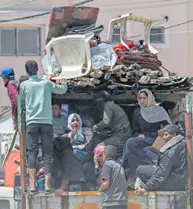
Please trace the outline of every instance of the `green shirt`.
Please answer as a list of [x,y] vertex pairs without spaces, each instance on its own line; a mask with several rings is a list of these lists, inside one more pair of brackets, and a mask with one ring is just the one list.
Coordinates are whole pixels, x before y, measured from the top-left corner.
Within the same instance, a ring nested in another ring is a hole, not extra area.
[[21,117],[22,109],[21,98],[20,94],[18,94],[17,101],[17,106],[18,120],[18,130],[21,131],[21,119],[22,115]]
[[17,101],[17,110],[18,118],[17,116],[18,120],[18,128],[19,132],[23,132],[23,133],[25,132],[26,120],[25,118],[26,114],[24,100],[21,99],[21,94],[18,94]]
[[51,99],[52,97],[52,93],[59,94],[64,94],[67,90],[67,84],[65,83],[61,84],[63,85],[58,85],[48,80],[40,79],[37,75],[29,76],[29,80],[22,82],[20,88],[20,97],[23,102],[18,102],[18,106],[20,103],[20,110],[21,108],[21,104],[23,103],[25,104],[26,114],[26,125],[33,124],[31,123],[47,124],[51,124],[51,126],[53,122],[52,109]]

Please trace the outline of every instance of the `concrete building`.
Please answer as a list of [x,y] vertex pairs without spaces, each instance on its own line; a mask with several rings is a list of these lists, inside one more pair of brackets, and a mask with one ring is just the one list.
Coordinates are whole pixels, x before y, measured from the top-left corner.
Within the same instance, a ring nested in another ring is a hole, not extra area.
[[[182,76],[193,76],[193,72],[192,68],[193,64],[193,21],[193,11],[193,0],[110,0],[95,0],[84,5],[87,6],[95,6],[100,8],[100,11],[98,19],[98,24],[103,24],[105,28],[102,34],[104,41],[107,37],[109,20],[123,14],[130,13],[150,18],[160,23],[159,25],[152,29],[152,34],[158,34],[151,36],[150,40],[153,46],[159,50],[159,55],[160,59],[163,63],[163,66],[173,72],[175,72]],[[7,22],[5,20],[21,17],[30,16],[48,11],[55,6],[71,5],[82,1],[84,0],[11,0],[0,0],[0,67],[11,65],[16,71],[17,78],[24,73],[24,63],[29,59],[35,59],[40,63],[42,56],[49,18],[49,15],[23,20]],[[1,80],[0,82],[0,106],[6,106],[10,104],[6,95],[6,91]],[[129,30],[128,37],[142,34],[141,26],[132,23],[128,25]],[[118,36],[115,34],[119,31],[118,27],[116,31],[115,29],[114,41],[118,41]],[[167,23],[163,23],[164,19],[166,16],[170,19]]]

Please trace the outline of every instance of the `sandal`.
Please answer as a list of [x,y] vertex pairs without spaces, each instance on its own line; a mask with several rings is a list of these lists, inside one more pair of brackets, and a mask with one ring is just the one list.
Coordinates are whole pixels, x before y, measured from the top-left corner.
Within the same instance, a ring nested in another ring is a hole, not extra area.
[[29,192],[32,194],[36,194],[38,191],[35,189],[29,189]]
[[52,189],[50,188],[44,190],[46,194],[48,194],[52,193]]

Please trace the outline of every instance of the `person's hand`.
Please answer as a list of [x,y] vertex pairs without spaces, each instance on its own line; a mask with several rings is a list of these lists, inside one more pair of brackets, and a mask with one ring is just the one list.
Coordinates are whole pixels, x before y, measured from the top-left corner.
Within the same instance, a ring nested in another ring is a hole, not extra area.
[[145,135],[143,134],[138,135],[139,138],[145,138]]
[[56,79],[56,84],[68,83],[67,82],[67,80],[65,79],[58,79],[57,81]]
[[73,149],[77,149],[81,150],[85,148],[85,145],[76,145],[71,147],[73,147]]
[[16,131],[18,130],[18,125],[15,121],[13,124],[15,132]]
[[94,162],[98,163],[99,158],[97,158],[99,157],[95,155],[94,158]]
[[99,166],[99,160],[98,155],[97,157],[95,154],[94,159],[95,168],[98,168]]
[[91,128],[93,133],[98,132],[96,130],[96,126],[92,126],[92,128]]
[[71,130],[71,135],[72,139],[76,134],[78,129],[77,127],[73,127],[72,132]]
[[158,132],[158,136],[163,137],[164,135],[163,130],[161,128]]
[[70,138],[69,134],[66,133],[61,136],[61,137],[66,138],[64,139],[69,138]]
[[52,79],[53,75],[51,75],[51,74],[47,76],[47,79],[50,80]]
[[136,192],[139,196],[143,195],[146,191],[144,188],[138,188],[136,191]]

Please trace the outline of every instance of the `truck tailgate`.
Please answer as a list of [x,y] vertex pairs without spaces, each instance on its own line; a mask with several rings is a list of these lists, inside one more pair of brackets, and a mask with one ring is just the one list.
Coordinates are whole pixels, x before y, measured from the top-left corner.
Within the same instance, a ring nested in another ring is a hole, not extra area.
[[[95,192],[71,192],[67,195],[62,197],[56,197],[53,195],[45,196],[44,194],[40,194],[35,196],[28,196],[28,201],[27,208],[30,209],[102,209],[102,197],[99,193]],[[133,192],[128,192],[129,201],[128,204],[128,209],[185,209],[187,208],[186,204],[187,200],[187,192],[149,192],[142,196],[138,196]]]

